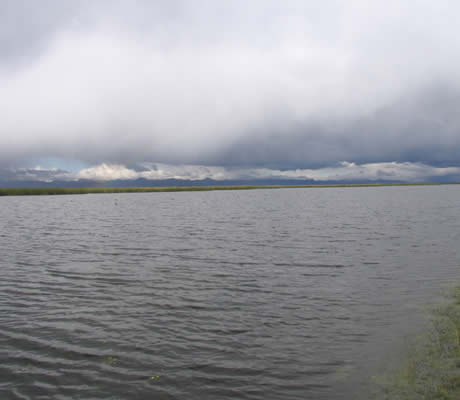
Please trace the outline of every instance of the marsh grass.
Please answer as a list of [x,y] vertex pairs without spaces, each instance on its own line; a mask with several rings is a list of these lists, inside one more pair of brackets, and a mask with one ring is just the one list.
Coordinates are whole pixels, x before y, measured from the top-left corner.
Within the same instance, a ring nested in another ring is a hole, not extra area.
[[164,192],[199,191],[234,190],[272,189],[291,188],[327,188],[350,187],[372,187],[395,186],[413,186],[440,185],[453,184],[451,183],[426,183],[404,184],[340,184],[318,185],[256,185],[226,186],[201,186],[179,187],[117,187],[71,188],[0,188],[0,196],[14,196],[37,195],[63,195],[88,194],[109,193]]
[[430,310],[430,321],[426,332],[417,337],[410,349],[409,354],[402,367],[395,371],[384,376],[375,377],[375,381],[380,389],[375,398],[389,400],[460,400],[460,286],[451,292],[449,302]]

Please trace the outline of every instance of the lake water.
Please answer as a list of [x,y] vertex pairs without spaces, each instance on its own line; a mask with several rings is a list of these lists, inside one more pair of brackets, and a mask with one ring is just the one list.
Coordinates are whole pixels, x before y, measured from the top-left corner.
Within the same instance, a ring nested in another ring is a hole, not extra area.
[[28,197],[2,197],[0,201],[0,399],[325,399],[368,399],[370,376],[384,370],[399,355],[407,337],[415,333],[423,322],[422,306],[429,304],[460,276],[460,186],[416,187],[339,188]]

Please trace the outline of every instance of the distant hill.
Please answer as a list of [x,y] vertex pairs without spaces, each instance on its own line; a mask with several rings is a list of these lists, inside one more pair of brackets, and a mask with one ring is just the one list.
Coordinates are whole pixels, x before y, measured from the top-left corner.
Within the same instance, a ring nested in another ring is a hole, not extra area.
[[210,179],[198,180],[179,180],[175,179],[157,180],[150,180],[142,178],[134,180],[124,180],[102,181],[104,182],[89,180],[65,181],[53,181],[49,182],[37,181],[0,181],[0,187],[9,188],[32,188],[47,187],[54,188],[56,187],[69,188],[116,187],[170,187],[213,186],[227,186],[250,185],[316,185],[339,184],[364,184],[405,183],[401,181],[367,180],[355,180],[325,181],[286,179],[257,179],[235,180],[214,180]]

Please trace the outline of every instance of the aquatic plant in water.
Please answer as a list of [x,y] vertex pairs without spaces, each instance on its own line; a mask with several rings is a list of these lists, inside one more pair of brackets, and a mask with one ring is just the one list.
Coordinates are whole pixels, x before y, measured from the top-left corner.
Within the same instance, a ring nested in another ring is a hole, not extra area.
[[375,398],[387,400],[460,400],[460,286],[451,293],[451,300],[447,303],[437,307],[431,310],[431,319],[427,331],[416,339],[411,348],[407,359],[402,367],[392,373],[375,378],[376,382],[380,389]]

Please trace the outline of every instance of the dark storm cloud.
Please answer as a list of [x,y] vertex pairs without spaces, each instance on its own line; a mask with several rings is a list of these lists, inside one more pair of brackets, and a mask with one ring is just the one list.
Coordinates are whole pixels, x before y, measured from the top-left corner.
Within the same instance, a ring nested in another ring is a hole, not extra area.
[[421,162],[439,166],[460,165],[460,92],[446,84],[439,83],[418,92],[401,98],[362,117],[346,121],[329,119],[321,123],[300,125],[288,124],[274,132],[267,128],[266,136],[243,138],[228,149],[209,160],[209,164],[216,164],[220,160],[224,165],[245,164],[278,168],[301,168],[306,166],[319,168],[333,164],[340,160],[352,160],[358,163],[383,162],[390,160],[398,162]]
[[460,40],[457,34],[457,17],[460,5],[447,1],[432,2],[420,0],[404,3],[397,1],[282,1],[118,1],[4,1],[0,5],[0,166],[19,166],[27,159],[45,157],[69,158],[95,164],[106,162],[128,166],[130,171],[141,171],[140,162],[152,162],[289,169],[333,166],[344,160],[360,163],[406,161],[437,165],[457,165],[460,158],[460,118],[457,111],[460,106]]

